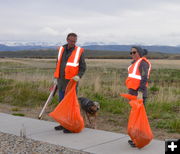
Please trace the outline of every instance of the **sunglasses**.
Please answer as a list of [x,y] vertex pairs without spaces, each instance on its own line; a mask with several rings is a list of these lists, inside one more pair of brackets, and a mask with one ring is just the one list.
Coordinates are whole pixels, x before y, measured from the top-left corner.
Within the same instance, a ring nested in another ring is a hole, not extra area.
[[136,51],[132,52],[130,52],[130,55],[135,54],[136,54]]

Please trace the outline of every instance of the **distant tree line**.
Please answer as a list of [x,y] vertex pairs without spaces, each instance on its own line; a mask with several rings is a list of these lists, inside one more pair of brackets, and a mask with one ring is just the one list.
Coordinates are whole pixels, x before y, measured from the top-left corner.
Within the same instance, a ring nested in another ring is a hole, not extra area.
[[[49,49],[47,50],[33,50],[15,51],[0,51],[0,58],[37,58],[57,58],[58,51],[57,50]],[[114,51],[96,50],[98,51],[92,50],[85,50],[85,52],[84,53],[86,58],[93,59],[130,59],[129,51]],[[172,54],[157,52],[148,52],[150,53],[146,56],[150,59],[180,59],[180,54]]]

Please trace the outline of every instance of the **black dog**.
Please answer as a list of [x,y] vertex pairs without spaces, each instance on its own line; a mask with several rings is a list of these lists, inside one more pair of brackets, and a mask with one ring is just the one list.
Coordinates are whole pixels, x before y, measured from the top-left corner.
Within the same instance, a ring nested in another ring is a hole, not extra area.
[[78,99],[79,101],[79,105],[80,103],[82,113],[86,124],[87,124],[88,127],[93,128],[95,129],[96,127],[97,112],[100,108],[100,104],[99,103],[88,99],[89,98],[79,97]]

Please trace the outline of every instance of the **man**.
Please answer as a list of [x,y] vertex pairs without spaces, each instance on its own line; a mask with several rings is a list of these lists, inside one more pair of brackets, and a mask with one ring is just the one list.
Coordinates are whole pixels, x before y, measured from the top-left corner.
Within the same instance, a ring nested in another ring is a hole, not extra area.
[[[77,35],[74,33],[69,33],[67,36],[67,44],[64,45],[59,48],[58,58],[57,61],[56,65],[56,69],[54,73],[55,83],[57,83],[58,87],[59,99],[59,103],[64,98],[65,90],[69,81],[72,79],[78,82],[83,75],[86,69],[86,65],[84,55],[84,49],[77,46],[76,45],[77,39]],[[56,125],[55,130],[63,130],[64,133],[69,133],[71,132],[61,126],[57,126]]]

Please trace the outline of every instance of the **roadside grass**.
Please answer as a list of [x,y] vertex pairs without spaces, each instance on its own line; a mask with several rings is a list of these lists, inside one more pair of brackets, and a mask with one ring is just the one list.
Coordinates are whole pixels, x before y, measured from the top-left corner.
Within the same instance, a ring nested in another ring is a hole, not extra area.
[[[10,61],[0,62],[0,103],[10,104],[18,107],[13,111],[18,112],[19,107],[27,107],[31,109],[38,107],[43,106],[49,94],[49,88],[51,84],[53,78],[52,76],[54,69],[53,65],[54,61],[48,61],[46,64],[46,60],[41,61],[28,59],[27,61],[18,59],[19,60],[15,62]],[[120,93],[126,93],[127,91],[126,87],[124,82],[127,75],[126,64],[121,65],[123,66],[118,66],[112,61],[108,66],[108,62],[105,66],[100,63],[94,63],[93,60],[88,61],[87,70],[80,82],[79,85],[78,95],[80,96],[87,97],[93,100],[100,102],[101,108],[100,113],[101,115],[106,114],[121,115],[122,118],[126,120],[122,121],[126,123],[129,115],[130,107],[127,100],[119,96]],[[158,129],[162,129],[167,132],[173,132],[180,133],[180,73],[179,69],[169,69],[165,68],[161,69],[156,66],[157,68],[152,70],[151,74],[151,78],[149,84],[149,96],[146,105],[147,114],[152,127]],[[57,94],[53,99],[50,105],[55,107],[58,103]],[[109,118],[109,122],[115,122],[113,118]],[[118,124],[120,123],[116,121]]]
[[175,132],[180,133],[180,102],[178,101],[174,102],[151,102],[147,103],[147,109],[148,117],[153,127],[158,128],[164,129],[168,132]]
[[20,111],[20,109],[16,107],[15,107],[10,110],[17,112],[15,111]]
[[[15,106],[24,107],[28,107],[32,108],[34,107],[41,106],[43,101],[44,102],[45,102],[49,94],[49,91],[46,89],[48,89],[50,84],[45,81],[40,82],[24,81],[17,81],[10,79],[1,79],[0,77],[0,103],[6,103]],[[55,98],[52,100],[55,101]]]
[[25,114],[21,113],[12,113],[12,115],[17,116],[25,116]]

